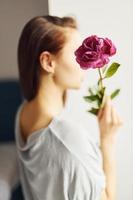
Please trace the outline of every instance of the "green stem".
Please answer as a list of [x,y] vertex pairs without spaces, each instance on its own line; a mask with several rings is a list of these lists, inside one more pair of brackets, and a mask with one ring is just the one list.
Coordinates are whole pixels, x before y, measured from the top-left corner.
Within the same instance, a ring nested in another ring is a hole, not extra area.
[[103,82],[102,79],[103,81],[102,73],[100,68],[98,68],[98,70],[100,78],[101,89],[103,89]]
[[[100,82],[101,90],[103,91],[104,90],[103,81],[104,78],[103,78],[101,69],[99,67],[98,70],[100,78]],[[100,108],[103,107],[103,101],[105,93],[104,92],[102,99],[102,104],[101,102]]]

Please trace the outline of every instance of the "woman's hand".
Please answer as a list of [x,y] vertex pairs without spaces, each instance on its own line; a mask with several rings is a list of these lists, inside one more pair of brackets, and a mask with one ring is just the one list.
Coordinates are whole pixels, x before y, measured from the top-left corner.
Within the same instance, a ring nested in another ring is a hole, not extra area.
[[117,112],[112,104],[110,96],[106,96],[105,104],[104,107],[99,110],[98,115],[98,121],[100,132],[100,136],[101,140],[108,139],[106,140],[114,139],[115,135],[115,134],[122,124],[123,124],[122,121]]

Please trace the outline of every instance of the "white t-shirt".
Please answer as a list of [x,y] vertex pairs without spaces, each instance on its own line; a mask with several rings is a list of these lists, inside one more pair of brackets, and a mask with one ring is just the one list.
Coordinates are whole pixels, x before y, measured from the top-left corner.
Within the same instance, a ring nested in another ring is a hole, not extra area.
[[99,147],[95,141],[88,135],[88,130],[83,126],[75,121],[65,116],[65,108],[59,114],[55,116],[47,127],[40,129],[30,134],[25,145],[20,133],[19,120],[19,114],[25,101],[23,102],[18,109],[16,114],[15,127],[15,131],[16,143],[20,175],[20,179],[25,199],[26,200],[99,200],[101,195],[102,190],[105,188],[105,175],[103,169],[103,165],[101,152]]

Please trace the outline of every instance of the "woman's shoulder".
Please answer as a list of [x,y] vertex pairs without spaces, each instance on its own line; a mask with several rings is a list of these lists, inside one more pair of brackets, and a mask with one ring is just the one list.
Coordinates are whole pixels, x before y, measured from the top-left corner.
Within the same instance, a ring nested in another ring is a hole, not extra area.
[[61,114],[59,114],[54,117],[50,117],[45,114],[45,117],[42,116],[38,118],[38,116],[34,116],[33,112],[29,109],[28,105],[27,100],[24,100],[20,105],[18,108],[16,112],[15,121],[15,134],[17,139],[19,138],[23,144],[24,147],[24,144],[29,143],[31,139],[39,137],[40,133],[44,132],[46,133],[49,128],[49,126],[53,123],[54,123],[56,117],[59,116],[61,117]]

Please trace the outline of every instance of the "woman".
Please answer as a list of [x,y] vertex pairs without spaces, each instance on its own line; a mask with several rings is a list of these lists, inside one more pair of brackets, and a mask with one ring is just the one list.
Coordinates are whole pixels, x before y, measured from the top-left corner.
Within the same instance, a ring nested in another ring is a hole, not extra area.
[[75,60],[74,52],[81,43],[80,35],[77,28],[76,21],[70,17],[49,16],[38,16],[31,19],[24,27],[19,40],[18,49],[18,60],[19,78],[22,91],[25,100],[20,107],[16,115],[15,128],[18,157],[20,174],[20,178],[24,195],[26,200],[103,200],[114,200],[116,195],[115,188],[115,172],[113,152],[115,144],[115,134],[121,124],[120,118],[113,107],[108,96],[104,108],[99,111],[98,118],[101,142],[100,148],[88,135],[87,130],[73,121],[65,117],[65,107],[67,100],[67,89],[79,89],[84,78],[85,71],[79,67]]

